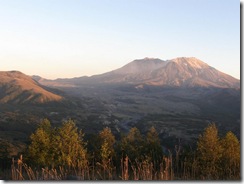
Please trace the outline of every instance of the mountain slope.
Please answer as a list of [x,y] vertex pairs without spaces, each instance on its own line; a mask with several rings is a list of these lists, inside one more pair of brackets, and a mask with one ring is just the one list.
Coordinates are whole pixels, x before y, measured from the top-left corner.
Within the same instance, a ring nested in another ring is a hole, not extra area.
[[8,72],[0,72],[0,79],[1,77],[0,86],[0,103],[4,103],[23,104],[33,104],[44,103],[62,101],[63,97],[53,93],[48,89],[46,89],[30,77],[20,72],[16,71],[12,71]]
[[108,83],[135,83],[142,82],[147,80],[150,79],[153,72],[154,71],[163,67],[168,63],[164,61],[159,59],[149,58],[145,58],[140,60],[135,60],[120,68],[104,74],[93,76],[90,78],[94,80],[94,81],[98,81]]
[[[201,61],[195,58],[189,58],[183,57],[166,61],[158,60],[155,68],[155,60],[150,59],[145,61],[146,60],[136,60],[137,65],[135,67],[137,72],[123,73],[123,77],[121,77],[122,81],[137,84],[143,84],[159,86],[173,86],[196,87],[194,86],[203,87],[207,87],[230,88],[238,88],[240,84],[238,80],[228,75],[221,72]],[[120,71],[130,71],[130,65],[134,65],[135,61],[125,66],[120,69],[114,71],[113,73],[120,73]],[[118,82],[119,80],[114,77],[110,74],[110,80],[105,82]],[[147,69],[145,73],[145,68],[149,68]]]
[[240,88],[240,81],[236,79],[231,76],[219,71],[205,63],[200,60],[193,57],[181,57],[179,58],[173,59],[165,61],[159,59],[147,58],[135,60],[120,68],[106,73],[89,77],[81,77],[69,79],[46,80],[38,78],[38,80],[41,84],[50,86],[61,87],[70,87],[81,86],[85,84],[100,84],[104,83],[109,84],[122,84],[145,85],[157,86],[178,87],[206,87],[229,88]]
[[174,86],[193,87],[197,86],[198,87],[206,87],[229,88],[240,88],[240,81],[228,75],[221,72],[201,61],[195,58],[191,58],[181,57],[183,58],[178,58],[167,61],[167,63],[165,66],[154,71],[150,79],[144,82],[147,84],[151,85],[164,86],[162,85],[170,86]]

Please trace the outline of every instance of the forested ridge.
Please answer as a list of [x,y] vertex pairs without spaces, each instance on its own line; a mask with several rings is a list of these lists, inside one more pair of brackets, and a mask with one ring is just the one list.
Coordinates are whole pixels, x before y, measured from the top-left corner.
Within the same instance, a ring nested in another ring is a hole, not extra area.
[[11,168],[5,171],[5,179],[10,180],[67,180],[71,179],[82,180],[240,180],[240,143],[236,136],[231,132],[227,132],[225,136],[219,138],[217,126],[213,123],[209,125],[201,134],[196,144],[196,148],[189,146],[175,145],[174,149],[164,149],[156,129],[152,126],[144,136],[136,127],[130,129],[127,134],[122,134],[119,138],[115,138],[110,128],[106,127],[97,134],[85,139],[85,135],[83,131],[78,129],[73,120],[67,120],[59,127],[51,126],[50,120],[44,119],[36,130],[30,137],[30,143],[26,151],[17,158],[12,158]]

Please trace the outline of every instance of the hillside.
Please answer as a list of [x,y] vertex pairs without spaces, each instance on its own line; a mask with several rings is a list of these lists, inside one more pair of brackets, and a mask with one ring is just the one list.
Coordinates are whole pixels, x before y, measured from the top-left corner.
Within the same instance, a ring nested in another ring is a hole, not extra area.
[[55,94],[49,89],[43,86],[37,82],[35,81],[30,77],[22,73],[17,71],[13,71],[5,72],[1,71],[0,74],[1,81],[0,82],[0,103],[24,104],[41,104],[51,102],[55,102],[60,101],[64,98],[59,95]]

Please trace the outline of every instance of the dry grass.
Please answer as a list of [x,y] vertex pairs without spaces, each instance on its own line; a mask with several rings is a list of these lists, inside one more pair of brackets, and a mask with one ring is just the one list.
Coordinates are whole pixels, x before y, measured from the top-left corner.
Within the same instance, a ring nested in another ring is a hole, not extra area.
[[11,168],[12,180],[61,180],[65,178],[65,174],[63,173],[61,167],[59,172],[55,169],[42,168],[42,170],[40,171],[33,171],[33,169],[23,162],[22,154],[18,160],[16,160],[12,159],[12,164]]
[[[188,160],[186,158],[178,162],[178,166],[174,165],[176,163],[171,154],[167,157],[165,156],[163,157],[158,170],[156,170],[153,163],[148,158],[140,162],[139,161],[131,162],[128,156],[121,159],[120,168],[116,173],[116,167],[112,165],[111,161],[102,164],[97,162],[97,163],[88,164],[88,162],[86,166],[79,166],[79,165],[75,168],[66,168],[61,166],[56,169],[43,168],[39,169],[34,169],[30,167],[25,163],[24,164],[22,154],[18,160],[12,159],[11,172],[11,176],[8,180],[144,180],[148,181],[157,180],[204,180],[208,179],[200,175],[200,169],[197,164],[195,158]],[[240,173],[235,176],[230,176],[229,179],[233,180],[240,180]],[[177,171],[177,173],[173,171]]]
[[18,160],[12,159],[11,172],[11,180],[173,180],[172,157],[163,157],[162,162],[160,165],[160,171],[155,171],[153,163],[148,160],[141,162],[136,161],[134,165],[133,163],[132,165],[127,155],[124,159],[121,159],[121,172],[118,174],[116,174],[116,167],[112,165],[111,161],[102,164],[100,163],[92,164],[89,168],[88,165],[85,167],[79,167],[66,169],[60,166],[58,169],[40,168],[42,169],[33,169],[23,162],[22,154]]

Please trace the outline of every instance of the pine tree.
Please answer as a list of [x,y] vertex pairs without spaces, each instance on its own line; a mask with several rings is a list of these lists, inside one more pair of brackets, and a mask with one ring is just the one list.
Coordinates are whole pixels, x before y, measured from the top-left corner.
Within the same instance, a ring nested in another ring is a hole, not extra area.
[[155,128],[152,126],[147,133],[146,139],[145,154],[151,159],[155,166],[159,166],[160,161],[161,163],[163,153],[162,150],[161,143],[160,145],[160,140],[158,136],[158,134]]
[[78,165],[78,161],[79,161],[79,165],[85,165],[87,161],[86,157],[87,153],[86,147],[85,149],[86,144],[83,139],[84,135],[82,131],[78,132],[78,129],[75,124],[72,120],[67,120],[69,121],[64,122],[62,126],[58,129],[54,139],[54,145],[53,149],[55,150],[55,155],[56,163],[64,166],[75,167]]
[[224,177],[228,179],[233,178],[240,178],[240,144],[237,138],[232,132],[228,132],[225,137],[221,140],[221,144],[223,148],[222,163],[224,171],[223,170]]
[[61,127],[57,129],[53,129],[49,121],[45,118],[40,124],[36,131],[30,136],[31,142],[28,148],[28,152],[30,160],[34,164],[41,167],[46,166],[58,167],[59,165],[71,167],[77,167],[77,166],[81,167],[86,166],[87,162],[87,155],[86,144],[83,139],[84,135],[82,131],[78,132],[78,129],[73,121],[69,120],[63,123]]
[[218,135],[218,130],[215,124],[210,124],[205,130],[203,134],[199,136],[199,139],[197,143],[197,154],[199,162],[199,165],[202,176],[206,179],[219,179],[219,177],[221,169],[220,160],[221,162],[222,153],[223,147],[222,149]]
[[108,162],[109,159],[113,157],[115,153],[114,149],[115,139],[114,135],[112,133],[110,128],[107,127],[105,128],[99,133],[99,137],[101,142],[100,150],[100,152],[101,150],[100,155],[103,163]]
[[52,132],[50,121],[46,119],[44,119],[40,124],[36,131],[30,136],[31,142],[31,143],[28,148],[29,154],[29,156],[32,162],[33,163],[40,166],[47,166],[51,165],[50,153],[51,147],[51,130]]
[[126,156],[126,154],[133,163],[136,160],[141,160],[144,158],[145,154],[143,148],[144,150],[145,145],[145,141],[142,136],[139,130],[135,127],[132,127],[127,135],[128,136],[123,137],[121,141],[121,149],[123,153],[124,156]]

